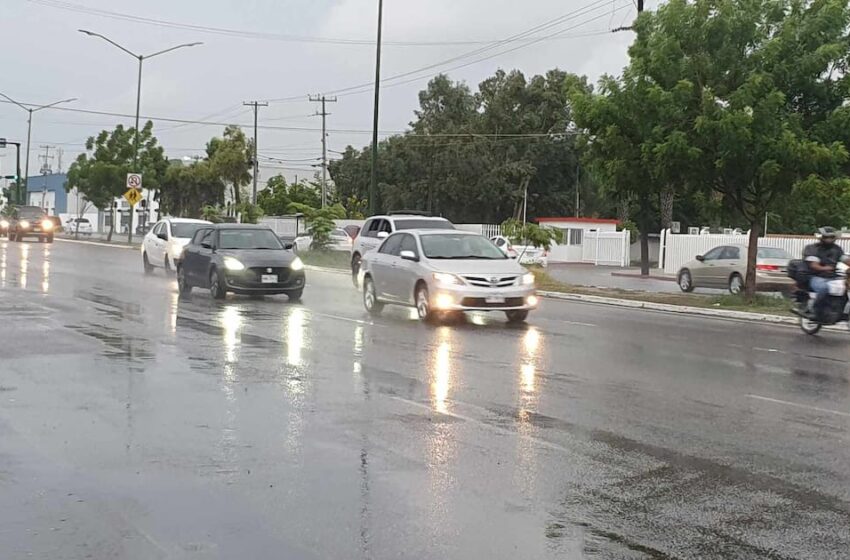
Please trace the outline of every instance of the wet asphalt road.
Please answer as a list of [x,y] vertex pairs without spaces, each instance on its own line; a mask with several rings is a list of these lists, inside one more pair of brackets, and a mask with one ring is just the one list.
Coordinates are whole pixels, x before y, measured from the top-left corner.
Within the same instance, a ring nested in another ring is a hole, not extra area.
[[549,301],[521,328],[509,328],[499,316],[474,316],[466,323],[432,327],[411,319],[407,310],[389,309],[375,320],[366,315],[346,276],[310,271],[303,304],[289,304],[284,296],[256,300],[232,296],[220,304],[198,289],[189,300],[178,299],[174,280],[161,274],[144,278],[137,251],[56,242],[53,246],[1,241],[0,265],[0,557],[66,559],[248,558],[252,559],[781,558],[849,558],[850,551],[850,336],[841,332],[810,339],[790,328]]

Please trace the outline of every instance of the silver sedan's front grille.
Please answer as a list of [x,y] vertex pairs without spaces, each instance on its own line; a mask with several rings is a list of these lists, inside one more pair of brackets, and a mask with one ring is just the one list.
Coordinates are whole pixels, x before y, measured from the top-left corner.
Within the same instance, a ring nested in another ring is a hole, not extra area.
[[488,288],[503,288],[515,285],[518,277],[514,275],[512,276],[500,276],[494,275],[492,276],[463,276],[464,281],[472,286]]

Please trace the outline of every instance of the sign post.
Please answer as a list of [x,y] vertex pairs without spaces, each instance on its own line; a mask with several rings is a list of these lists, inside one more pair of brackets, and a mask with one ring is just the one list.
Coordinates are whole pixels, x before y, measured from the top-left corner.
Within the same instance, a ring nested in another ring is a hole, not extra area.
[[124,197],[128,202],[130,204],[128,224],[128,244],[132,244],[134,207],[142,198],[141,190],[142,188],[142,173],[127,173],[126,180],[126,186],[128,190],[125,192]]

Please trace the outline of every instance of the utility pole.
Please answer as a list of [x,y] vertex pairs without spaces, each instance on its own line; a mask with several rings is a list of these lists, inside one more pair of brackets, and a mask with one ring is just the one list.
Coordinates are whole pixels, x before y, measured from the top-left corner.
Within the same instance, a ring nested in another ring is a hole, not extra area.
[[575,213],[576,217],[581,217],[580,210],[580,165],[577,161],[576,168],[576,194]]
[[257,193],[258,173],[259,169],[258,162],[258,111],[259,107],[267,107],[269,102],[261,102],[254,100],[256,101],[243,102],[243,106],[249,106],[253,107],[254,117],[253,168],[253,179],[252,204],[256,205],[257,201]]
[[377,214],[377,163],[379,110],[380,92],[381,61],[382,29],[383,0],[378,0],[377,48],[376,51],[376,74],[374,90],[373,134],[371,152],[371,176],[369,192],[369,205],[370,215]]
[[54,159],[54,156],[49,155],[51,150],[55,149],[55,146],[45,145],[38,146],[45,151],[44,155],[39,155],[38,158],[44,161],[40,169],[41,174],[44,175],[51,174],[52,170],[49,161]]
[[[634,25],[618,27],[611,30],[611,32],[631,31],[634,30]],[[638,15],[644,11],[644,0],[637,0],[636,6]]]
[[322,117],[322,188],[321,205],[323,209],[326,206],[327,202],[327,143],[326,118],[331,114],[326,112],[326,102],[336,103],[338,99],[334,96],[329,98],[324,95],[320,96],[310,96],[309,99],[312,102],[321,102],[322,106],[321,112],[316,112],[315,114]]

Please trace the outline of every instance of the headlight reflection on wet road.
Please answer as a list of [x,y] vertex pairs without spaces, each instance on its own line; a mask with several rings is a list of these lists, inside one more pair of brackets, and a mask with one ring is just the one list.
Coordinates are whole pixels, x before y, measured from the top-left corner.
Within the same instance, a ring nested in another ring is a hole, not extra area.
[[29,261],[29,244],[21,244],[21,251],[20,272],[19,283],[21,288],[25,289],[27,285],[27,280]]
[[433,406],[436,411],[442,413],[448,412],[447,400],[451,386],[451,329],[447,327],[440,327],[438,331],[438,341],[433,363],[431,390]]
[[42,283],[41,285],[43,293],[48,293],[49,289],[50,263],[50,247],[45,245],[43,258],[42,277]]

